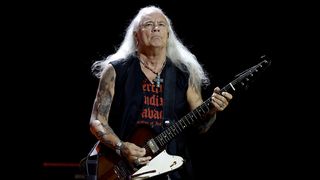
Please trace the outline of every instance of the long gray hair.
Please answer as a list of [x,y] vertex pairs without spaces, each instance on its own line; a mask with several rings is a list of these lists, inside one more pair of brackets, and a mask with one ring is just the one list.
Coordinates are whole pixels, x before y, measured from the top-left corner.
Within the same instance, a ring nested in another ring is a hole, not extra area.
[[196,88],[197,92],[201,90],[201,86],[208,85],[210,81],[202,67],[197,60],[196,56],[189,51],[181,42],[177,37],[172,27],[171,21],[163,12],[160,8],[153,6],[148,6],[143,8],[142,8],[132,21],[128,27],[126,31],[125,37],[117,51],[106,58],[102,60],[95,62],[92,66],[92,70],[97,77],[100,78],[101,74],[108,63],[112,61],[128,57],[130,55],[135,52],[137,48],[134,37],[134,32],[138,30],[138,27],[142,18],[146,15],[154,12],[158,12],[163,14],[166,19],[168,23],[168,28],[169,34],[167,48],[167,56],[171,59],[172,63],[176,65],[180,69],[184,71],[187,69],[189,76],[189,84]]

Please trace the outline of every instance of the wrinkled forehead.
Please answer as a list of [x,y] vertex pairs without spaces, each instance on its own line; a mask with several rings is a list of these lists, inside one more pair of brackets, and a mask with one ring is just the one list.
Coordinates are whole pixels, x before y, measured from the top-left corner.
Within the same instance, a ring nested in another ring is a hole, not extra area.
[[146,14],[142,16],[141,21],[141,23],[148,21],[158,21],[158,22],[160,21],[167,22],[167,21],[164,15],[160,12],[152,12],[147,14]]

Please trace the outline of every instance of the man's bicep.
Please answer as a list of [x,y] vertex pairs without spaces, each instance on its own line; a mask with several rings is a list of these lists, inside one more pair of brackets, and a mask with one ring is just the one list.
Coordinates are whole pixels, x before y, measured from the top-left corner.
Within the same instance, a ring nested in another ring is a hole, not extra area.
[[203,100],[202,99],[201,93],[199,93],[194,87],[190,87],[189,85],[187,92],[187,98],[189,105],[191,109],[192,110],[193,110],[202,104]]
[[116,75],[115,71],[112,65],[108,65],[104,71],[101,77],[99,84],[99,86],[96,98],[95,107],[97,115],[97,119],[99,119],[102,123],[106,123],[108,121],[108,117],[110,110],[114,94],[115,81]]

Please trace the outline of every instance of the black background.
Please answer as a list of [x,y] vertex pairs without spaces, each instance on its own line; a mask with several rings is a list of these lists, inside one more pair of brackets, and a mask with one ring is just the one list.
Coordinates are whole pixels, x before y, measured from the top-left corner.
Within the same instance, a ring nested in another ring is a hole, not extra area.
[[[260,62],[260,56],[267,55],[272,61],[272,65],[245,91],[236,92],[228,109],[218,115],[218,119],[207,134],[198,139],[192,139],[195,169],[199,177],[220,177],[255,178],[253,179],[307,175],[303,170],[309,159],[304,152],[309,148],[307,134],[315,131],[305,131],[305,124],[300,115],[303,108],[298,102],[302,97],[297,95],[304,80],[296,73],[313,67],[307,61],[307,54],[303,53],[309,35],[305,30],[309,29],[308,17],[314,17],[312,9],[308,11],[308,7],[299,4],[273,3],[267,1],[258,3],[246,3],[186,2],[172,1],[119,1],[107,3],[44,3],[12,4],[9,11],[5,13],[8,35],[5,34],[9,56],[6,67],[12,72],[6,75],[12,96],[7,107],[13,111],[9,116],[17,121],[9,121],[10,127],[17,125],[20,130],[13,130],[12,134],[18,137],[8,139],[19,145],[18,152],[24,152],[23,161],[14,165],[23,165],[21,169],[29,169],[25,161],[31,162],[33,169],[26,176],[47,178],[61,176],[57,179],[70,178],[67,172],[61,172],[44,168],[42,163],[49,162],[77,163],[89,152],[95,142],[88,125],[92,106],[99,80],[93,76],[90,70],[92,63],[114,52],[121,42],[126,28],[139,9],[147,5],[157,5],[171,18],[174,30],[185,45],[195,54],[210,76],[212,83],[204,92],[204,97],[208,96],[216,85],[222,87],[232,80],[236,74]],[[299,59],[297,64],[294,59]],[[298,35],[303,32],[303,36]]]

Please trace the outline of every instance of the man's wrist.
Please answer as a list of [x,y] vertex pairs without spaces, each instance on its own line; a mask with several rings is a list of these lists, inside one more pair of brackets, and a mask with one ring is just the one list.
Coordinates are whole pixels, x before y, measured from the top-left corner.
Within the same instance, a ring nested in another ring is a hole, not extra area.
[[123,143],[120,139],[120,141],[116,143],[115,150],[118,155],[121,156],[121,151],[123,144]]

